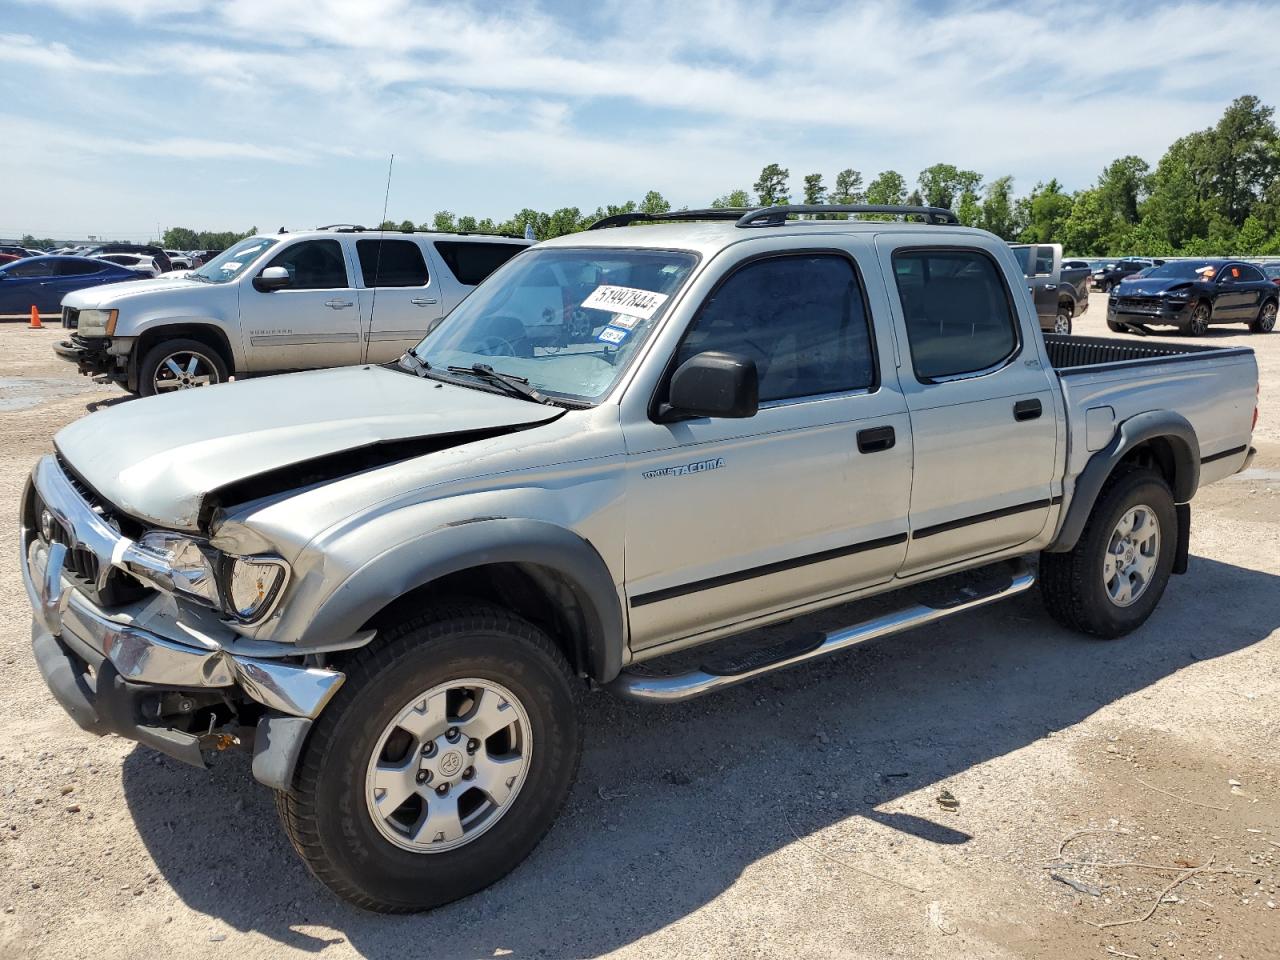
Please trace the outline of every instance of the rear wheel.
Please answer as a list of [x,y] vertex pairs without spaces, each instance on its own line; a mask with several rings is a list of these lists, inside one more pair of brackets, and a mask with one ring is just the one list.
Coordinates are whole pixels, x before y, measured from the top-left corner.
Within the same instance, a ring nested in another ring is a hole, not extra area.
[[334,892],[363,908],[385,912],[410,912],[433,908],[485,888],[517,866],[535,847],[555,819],[575,777],[580,751],[575,679],[562,654],[544,632],[499,607],[470,603],[436,609],[394,628],[379,646],[358,652],[346,665],[347,679],[313,729],[300,761],[292,790],[278,798],[281,816],[291,841],[315,876]]
[[1072,311],[1070,305],[1059,305],[1059,306],[1052,333],[1066,335],[1070,335],[1072,328]]
[[147,396],[218,384],[226,381],[228,377],[227,365],[218,352],[202,342],[189,339],[175,339],[164,341],[151,348],[143,359],[138,371],[138,393]]
[[1262,306],[1257,318],[1250,323],[1250,331],[1257,333],[1269,333],[1274,329],[1277,316],[1277,301],[1269,301]]
[[1051,616],[1068,627],[1104,639],[1115,639],[1139,627],[1152,613],[1166,587],[1174,562],[1178,529],[1172,492],[1163,476],[1148,468],[1122,468],[1103,488],[1076,546],[1067,553],[1042,553],[1040,561],[1041,596]]
[[1204,336],[1208,331],[1212,310],[1207,302],[1199,302],[1194,308],[1186,326],[1183,330],[1184,334],[1190,336]]

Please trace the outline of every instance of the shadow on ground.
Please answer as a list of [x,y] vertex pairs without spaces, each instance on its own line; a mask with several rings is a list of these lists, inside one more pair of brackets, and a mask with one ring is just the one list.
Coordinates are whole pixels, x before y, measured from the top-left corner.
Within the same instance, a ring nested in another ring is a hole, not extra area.
[[[319,951],[330,942],[297,929],[309,923],[332,927],[367,957],[400,958],[410,945],[435,958],[490,956],[500,947],[517,957],[594,955],[623,947],[678,921],[726,891],[748,866],[813,831],[865,817],[936,845],[964,845],[970,837],[940,822],[875,807],[1076,724],[1099,708],[1196,663],[1249,647],[1280,627],[1280,577],[1195,557],[1191,576],[1176,578],[1149,625],[1112,644],[1087,640],[1060,629],[1043,614],[1036,593],[680,706],[644,707],[591,696],[584,711],[588,742],[577,786],[561,819],[537,851],[508,878],[476,896],[425,915],[393,918],[363,913],[337,900],[310,878],[279,831],[270,796],[250,778],[246,759],[227,757],[208,773],[185,768],[139,747],[126,761],[123,786],[136,826],[167,881],[189,908],[304,950]],[[850,618],[836,610],[783,630],[842,623]]]

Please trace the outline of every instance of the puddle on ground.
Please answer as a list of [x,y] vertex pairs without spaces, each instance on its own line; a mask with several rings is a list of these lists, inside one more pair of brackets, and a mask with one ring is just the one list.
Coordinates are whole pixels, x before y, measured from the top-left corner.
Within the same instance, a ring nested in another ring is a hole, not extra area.
[[0,377],[0,412],[28,409],[48,400],[83,394],[99,392],[97,386],[90,381],[69,380],[57,378]]

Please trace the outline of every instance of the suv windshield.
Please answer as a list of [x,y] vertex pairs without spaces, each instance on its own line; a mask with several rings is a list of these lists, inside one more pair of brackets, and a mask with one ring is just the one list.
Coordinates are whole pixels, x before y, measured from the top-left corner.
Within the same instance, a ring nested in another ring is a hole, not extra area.
[[689,253],[655,250],[557,248],[528,251],[505,264],[469,296],[413,352],[436,370],[487,364],[500,373],[520,377],[545,394],[592,402],[606,395],[696,265],[696,258]]
[[262,253],[277,242],[273,237],[252,237],[241,241],[221,253],[188,276],[216,283],[224,283],[233,280],[246,270]]
[[1148,269],[1144,274],[1144,278],[1196,279],[1206,267],[1215,266],[1213,261],[1182,261],[1169,263]]

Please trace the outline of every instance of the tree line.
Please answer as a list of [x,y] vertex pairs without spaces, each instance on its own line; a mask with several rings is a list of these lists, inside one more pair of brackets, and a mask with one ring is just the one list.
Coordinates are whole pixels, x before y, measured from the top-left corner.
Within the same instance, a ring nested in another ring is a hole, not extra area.
[[[857,203],[929,205],[953,209],[963,224],[983,228],[1009,241],[1062,243],[1069,253],[1080,256],[1145,255],[1280,255],[1280,135],[1271,106],[1248,94],[1233,101],[1214,125],[1176,139],[1154,166],[1131,154],[1106,165],[1094,184],[1069,194],[1055,177],[1035,184],[1027,194],[1017,195],[1010,174],[988,180],[982,173],[938,162],[920,171],[913,186],[898,170],[885,170],[865,182],[863,172],[851,167],[837,172],[830,184],[820,171],[803,175],[799,192],[793,192],[790,171],[776,163],[767,164],[751,188],[734,188],[709,201],[713,208],[753,207],[788,203],[827,204]],[[539,240],[579,231],[603,217],[626,212],[665,213],[673,209],[660,192],[651,189],[641,200],[601,206],[587,213],[575,206],[546,211],[524,208],[503,221],[440,210],[426,222],[384,220],[380,229],[444,231],[524,236],[528,227]],[[183,228],[165,230],[163,246],[182,249],[223,248],[250,234],[198,232]]]

